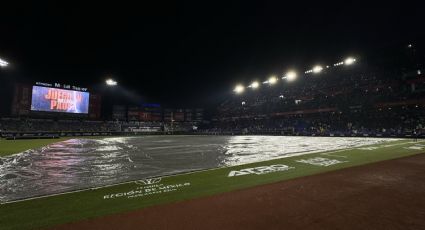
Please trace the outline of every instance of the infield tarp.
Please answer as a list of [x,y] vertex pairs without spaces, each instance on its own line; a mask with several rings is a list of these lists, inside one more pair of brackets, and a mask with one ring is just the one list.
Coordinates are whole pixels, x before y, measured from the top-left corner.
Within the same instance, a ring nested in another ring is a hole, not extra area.
[[14,200],[102,186],[151,177],[161,176],[198,170],[238,165],[296,155],[358,147],[392,141],[397,139],[338,137],[293,137],[271,136],[141,136],[137,137],[124,137],[93,139],[73,139],[56,143],[40,149],[32,150],[11,156],[0,158],[0,201],[4,202]]

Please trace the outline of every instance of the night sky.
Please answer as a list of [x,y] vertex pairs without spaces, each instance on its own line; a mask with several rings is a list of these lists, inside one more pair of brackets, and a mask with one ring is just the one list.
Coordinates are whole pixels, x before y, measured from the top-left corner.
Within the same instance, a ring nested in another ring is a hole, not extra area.
[[[11,87],[15,82],[59,82],[82,86],[101,93],[112,103],[121,103],[126,100],[135,103],[151,102],[175,108],[186,107],[208,107],[222,101],[232,90],[236,83],[247,83],[254,79],[265,79],[272,74],[279,74],[289,68],[305,70],[319,61],[332,63],[348,55],[365,55],[380,47],[416,42],[424,38],[425,18],[424,7],[413,4],[395,4],[389,3],[373,5],[359,2],[349,3],[342,1],[326,4],[322,2],[297,4],[284,1],[278,3],[235,1],[222,4],[212,1],[208,3],[177,1],[173,3],[142,3],[117,1],[113,3],[81,1],[56,2],[34,1],[30,2],[1,3],[0,24],[0,56],[11,63],[10,68],[0,70],[1,88],[1,114],[9,112],[12,92]],[[105,89],[103,83],[111,75],[121,86],[115,89]]]

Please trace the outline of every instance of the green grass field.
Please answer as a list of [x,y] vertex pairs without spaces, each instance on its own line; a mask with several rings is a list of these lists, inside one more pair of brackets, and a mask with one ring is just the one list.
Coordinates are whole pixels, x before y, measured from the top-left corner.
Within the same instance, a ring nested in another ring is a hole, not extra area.
[[[227,192],[263,184],[271,183],[324,172],[407,156],[422,153],[425,142],[413,142],[409,140],[399,140],[394,142],[358,148],[311,154],[249,164],[240,166],[203,171],[167,177],[158,182],[146,185],[140,182],[131,182],[113,186],[33,199],[0,205],[0,229],[26,229],[43,228],[60,224],[116,213],[124,212],[143,208],[155,205],[175,202]],[[48,143],[43,143],[38,140],[22,144],[24,149],[32,145],[37,147]],[[15,150],[13,144],[9,144],[11,151]],[[19,141],[19,144],[27,141]],[[264,166],[281,165],[270,167]],[[289,166],[286,169],[283,165]]]
[[15,154],[30,149],[39,148],[55,142],[62,141],[70,138],[49,139],[44,139],[22,140],[5,140],[0,138],[0,157]]
[[[0,137],[0,157],[11,155],[22,152],[29,149],[34,149],[42,147],[52,143],[58,142],[70,139],[76,137],[59,137],[61,138],[53,139],[39,139],[17,140],[9,140],[1,139]],[[103,138],[101,137],[103,136],[88,136],[83,138],[87,139],[89,138],[92,139]]]

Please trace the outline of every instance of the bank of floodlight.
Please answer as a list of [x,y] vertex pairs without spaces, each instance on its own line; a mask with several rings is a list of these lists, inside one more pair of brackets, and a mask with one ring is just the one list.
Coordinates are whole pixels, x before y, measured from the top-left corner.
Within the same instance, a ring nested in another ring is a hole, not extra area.
[[355,61],[356,63],[356,59],[351,57],[349,57],[345,59],[344,62],[345,65],[350,65],[354,63]]
[[234,88],[234,92],[237,94],[241,94],[244,90],[245,89],[243,85],[240,84],[238,85]]
[[[310,73],[316,74],[321,73],[325,68],[328,69],[339,66],[344,65],[350,65],[354,64],[357,60],[353,57],[349,57],[342,61],[338,62],[332,65],[326,65],[322,66],[320,65],[316,65],[311,69],[304,71],[304,74],[312,74]],[[251,88],[254,89],[258,88],[261,84],[266,84],[273,85],[275,84],[280,80],[274,75],[270,77],[269,76],[268,80],[262,82],[258,82],[256,81],[251,83],[247,88]],[[295,71],[288,71],[288,72],[284,74],[281,78],[281,79],[285,79],[289,82],[294,81],[297,79],[298,75]],[[244,91],[245,87],[239,85],[233,90],[237,93],[241,93]],[[417,73],[418,75],[422,74],[420,70],[418,70]],[[413,45],[409,44],[409,48],[413,48]]]
[[260,84],[258,83],[260,82],[255,81],[251,83],[252,84],[248,86],[249,88],[256,89],[258,88]]
[[315,73],[320,73],[323,69],[323,67],[319,65],[317,65],[313,67],[312,72]]
[[114,80],[112,79],[108,79],[104,82],[109,86],[116,86],[117,84],[118,83]]
[[292,82],[292,81],[296,80],[297,76],[297,73],[294,71],[288,71],[283,78],[287,80],[288,82]]
[[272,76],[268,79],[268,83],[271,85],[275,84],[278,80],[276,76]]
[[0,67],[6,67],[10,64],[8,62],[0,58]]

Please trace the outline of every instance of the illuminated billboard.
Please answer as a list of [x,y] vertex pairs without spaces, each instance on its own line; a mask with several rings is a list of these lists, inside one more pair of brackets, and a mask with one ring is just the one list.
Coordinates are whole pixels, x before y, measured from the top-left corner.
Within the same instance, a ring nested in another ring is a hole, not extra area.
[[89,93],[85,92],[55,88],[37,86],[33,86],[32,91],[32,97],[31,110],[34,111],[57,112],[72,113],[80,113],[87,114],[89,105]]

